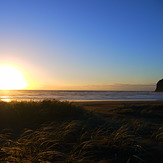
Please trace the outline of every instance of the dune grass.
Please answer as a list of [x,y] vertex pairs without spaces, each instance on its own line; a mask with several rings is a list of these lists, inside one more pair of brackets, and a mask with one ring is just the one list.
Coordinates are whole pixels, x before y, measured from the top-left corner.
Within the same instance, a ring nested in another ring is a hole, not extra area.
[[34,101],[28,102],[23,101],[21,102],[12,102],[8,103],[4,102],[0,102],[0,128],[17,128],[19,129],[27,127],[36,127],[45,122],[60,121],[64,120],[64,121],[68,120],[83,119],[87,117],[88,112],[84,110],[81,106],[76,106],[69,102],[62,102],[55,100],[46,100],[38,102]]
[[49,101],[29,102],[12,102],[8,103],[4,102],[0,102],[0,126],[1,130],[0,135],[0,162],[29,163],[34,163],[41,162],[45,163],[58,162],[76,163],[99,162],[122,163],[144,163],[142,162],[150,163],[154,162],[161,163],[163,159],[161,154],[162,150],[163,134],[163,126],[161,122],[162,111],[163,105],[149,106],[138,106],[134,105],[130,106],[122,106],[112,109],[105,114],[101,114],[95,111],[90,111],[90,109],[86,109],[80,105],[76,105],[69,102],[62,102],[55,100],[47,100]]

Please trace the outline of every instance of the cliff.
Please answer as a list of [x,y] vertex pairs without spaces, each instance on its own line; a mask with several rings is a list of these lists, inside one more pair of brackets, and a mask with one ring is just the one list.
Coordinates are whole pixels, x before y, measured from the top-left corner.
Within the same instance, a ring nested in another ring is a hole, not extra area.
[[162,79],[160,80],[159,80],[156,86],[156,88],[155,92],[163,92],[163,79]]

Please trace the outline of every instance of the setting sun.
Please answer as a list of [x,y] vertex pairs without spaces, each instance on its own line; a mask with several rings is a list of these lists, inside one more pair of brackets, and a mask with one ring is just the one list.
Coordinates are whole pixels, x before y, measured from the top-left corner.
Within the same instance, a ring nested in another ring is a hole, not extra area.
[[19,70],[14,67],[5,65],[6,66],[2,65],[4,66],[0,66],[0,89],[3,90],[18,90],[23,89],[27,87],[27,83],[23,75]]

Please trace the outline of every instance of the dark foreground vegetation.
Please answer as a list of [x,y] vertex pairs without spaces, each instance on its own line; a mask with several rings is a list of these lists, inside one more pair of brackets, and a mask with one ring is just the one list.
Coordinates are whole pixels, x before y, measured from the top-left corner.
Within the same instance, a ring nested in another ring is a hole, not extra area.
[[56,162],[61,163],[90,163],[98,162],[101,163],[163,163],[163,149],[163,125],[162,121],[163,115],[163,104],[132,104],[128,105],[124,104],[111,106],[107,104],[104,106],[100,105],[86,104],[77,105],[72,103],[53,100],[54,101],[26,102],[12,102],[8,103],[0,101],[0,162],[27,163],[37,163],[41,162],[46,163]]

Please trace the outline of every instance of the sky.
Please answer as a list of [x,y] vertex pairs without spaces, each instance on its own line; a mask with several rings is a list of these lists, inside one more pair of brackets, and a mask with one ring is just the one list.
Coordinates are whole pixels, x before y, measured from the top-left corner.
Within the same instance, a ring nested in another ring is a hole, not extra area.
[[163,77],[163,1],[161,0],[86,0],[0,0],[0,65],[5,64],[12,65],[20,69],[25,75],[28,82],[30,83],[28,89],[33,89],[76,90],[154,90],[156,82]]

